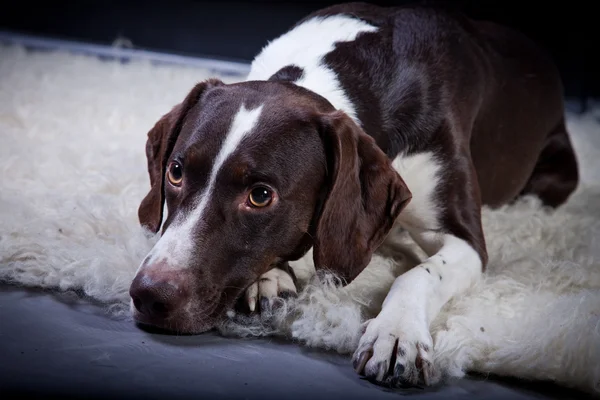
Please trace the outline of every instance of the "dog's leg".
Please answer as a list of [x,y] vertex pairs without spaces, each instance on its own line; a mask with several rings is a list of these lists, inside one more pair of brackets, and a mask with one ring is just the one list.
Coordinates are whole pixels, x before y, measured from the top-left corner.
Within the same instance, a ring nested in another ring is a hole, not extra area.
[[[412,205],[405,210],[405,215],[400,217],[399,221],[428,255],[427,259],[417,266],[398,277],[392,286],[377,317],[369,321],[354,356],[353,363],[357,371],[376,381],[395,385],[402,384],[435,383],[439,377],[432,363],[433,342],[429,330],[430,323],[449,299],[465,290],[480,277],[483,265],[487,260],[481,226],[478,194],[472,166],[462,171],[455,168],[436,166],[431,159],[426,163],[404,160],[403,166],[409,168],[412,164],[421,171],[430,172],[429,184],[424,184],[420,177],[412,171],[404,171],[404,179],[414,179]],[[441,180],[438,171],[444,171],[445,179]],[[438,199],[444,199],[443,207]],[[466,156],[459,161],[464,164]]]
[[576,155],[565,125],[565,121],[561,120],[559,124],[553,129],[547,137],[542,151],[539,157],[535,167],[526,185],[522,190],[521,195],[533,194],[539,197],[545,206],[556,208],[565,203],[577,187],[579,180],[579,169]]

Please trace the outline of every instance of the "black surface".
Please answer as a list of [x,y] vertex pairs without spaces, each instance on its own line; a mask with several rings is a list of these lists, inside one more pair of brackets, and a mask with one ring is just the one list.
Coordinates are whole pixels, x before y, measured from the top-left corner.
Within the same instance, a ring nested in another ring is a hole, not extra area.
[[176,336],[146,333],[128,321],[107,318],[103,309],[85,302],[73,295],[57,295],[36,291],[27,291],[0,285],[0,397],[5,399],[28,394],[37,397],[71,398],[168,399],[309,399],[393,399],[406,396],[416,399],[517,399],[584,398],[581,394],[546,384],[531,385],[500,383],[491,379],[464,379],[437,388],[394,390],[382,388],[360,378],[352,370],[349,359],[336,354],[312,350],[292,343],[269,339],[229,339],[211,334],[195,336]]
[[[135,47],[181,54],[250,61],[267,42],[282,33],[298,20],[314,10],[340,2],[330,1],[200,1],[186,0],[170,1],[62,0],[44,2],[22,1],[3,4],[0,14],[0,29],[64,39],[80,40],[101,44],[111,44],[119,35],[131,39]],[[567,96],[600,96],[600,77],[596,73],[600,64],[597,59],[595,26],[598,21],[592,2],[584,1],[539,2],[535,1],[463,0],[427,1],[462,11],[473,17],[487,19],[512,26],[528,34],[548,50],[557,62],[565,83]],[[397,5],[415,2],[403,0],[375,1],[376,5]]]

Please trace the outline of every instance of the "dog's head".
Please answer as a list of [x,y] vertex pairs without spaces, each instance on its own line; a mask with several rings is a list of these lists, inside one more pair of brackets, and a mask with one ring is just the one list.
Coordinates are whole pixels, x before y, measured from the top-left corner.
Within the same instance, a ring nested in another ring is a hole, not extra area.
[[[316,267],[330,269],[349,283],[365,268],[375,250],[390,230],[397,216],[411,198],[410,192],[385,155],[368,135],[344,113],[336,110],[322,97],[289,83],[273,82],[246,82],[228,85],[218,80],[209,80],[196,85],[183,101],[160,119],[149,133],[146,148],[151,187],[139,208],[139,221],[153,232],[163,231],[161,237],[140,266],[130,290],[136,319],[141,322],[180,332],[197,333],[211,329],[235,303],[245,289],[276,264],[301,258],[312,246]],[[166,201],[168,213],[163,225],[163,206]]]

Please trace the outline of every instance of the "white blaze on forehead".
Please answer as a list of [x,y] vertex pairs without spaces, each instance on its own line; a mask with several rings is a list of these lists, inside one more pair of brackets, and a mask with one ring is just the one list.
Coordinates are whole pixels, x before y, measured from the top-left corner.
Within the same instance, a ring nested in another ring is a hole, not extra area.
[[159,240],[151,251],[145,264],[152,264],[156,262],[164,262],[170,269],[184,269],[188,267],[190,258],[195,248],[192,238],[194,228],[202,219],[207,205],[213,195],[215,182],[222,165],[235,151],[246,136],[253,131],[257,124],[263,109],[263,105],[249,111],[243,104],[234,117],[228,133],[214,161],[206,189],[198,195],[193,209],[189,213],[184,215],[180,214]]

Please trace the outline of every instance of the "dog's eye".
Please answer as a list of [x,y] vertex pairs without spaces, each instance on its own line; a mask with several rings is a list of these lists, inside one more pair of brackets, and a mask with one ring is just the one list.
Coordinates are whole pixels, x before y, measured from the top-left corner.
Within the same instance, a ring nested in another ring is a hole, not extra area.
[[264,186],[258,186],[251,191],[249,195],[248,200],[251,206],[256,207],[266,207],[272,202],[273,198],[273,194],[272,190]]
[[167,172],[167,177],[169,181],[172,185],[177,186],[181,184],[183,177],[183,171],[181,166],[178,162],[172,161],[169,165]]

